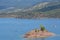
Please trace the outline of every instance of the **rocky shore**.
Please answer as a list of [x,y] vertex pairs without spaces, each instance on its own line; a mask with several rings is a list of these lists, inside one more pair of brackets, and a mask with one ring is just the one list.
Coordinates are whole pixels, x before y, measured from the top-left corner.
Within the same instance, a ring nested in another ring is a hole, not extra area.
[[26,33],[24,37],[27,38],[40,38],[45,37],[54,36],[55,34],[51,32],[46,31],[42,32],[41,29],[39,32],[35,32],[35,30],[30,31],[32,32],[28,32],[27,35]]
[[38,28],[36,31],[36,29],[29,32],[24,35],[24,38],[42,38],[52,36],[56,35],[54,33],[50,32],[47,31],[43,25],[40,30]]

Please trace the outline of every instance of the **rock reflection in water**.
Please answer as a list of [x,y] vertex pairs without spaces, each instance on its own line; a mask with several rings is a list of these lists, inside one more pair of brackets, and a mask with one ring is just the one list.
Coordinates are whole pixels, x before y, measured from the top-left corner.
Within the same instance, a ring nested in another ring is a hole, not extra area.
[[45,38],[27,38],[29,39],[25,39],[28,40],[45,40]]

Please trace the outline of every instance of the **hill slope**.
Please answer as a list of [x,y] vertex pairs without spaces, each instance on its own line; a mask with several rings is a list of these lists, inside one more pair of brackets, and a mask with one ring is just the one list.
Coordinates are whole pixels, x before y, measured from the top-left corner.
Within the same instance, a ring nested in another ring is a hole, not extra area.
[[[0,17],[9,17],[22,18],[42,18],[47,17],[47,18],[51,17],[56,18],[60,18],[60,2],[44,2],[40,3],[31,7],[32,8],[24,9],[17,9],[19,8],[14,9],[16,8],[4,10],[4,13],[3,10],[0,14]],[[11,12],[11,10],[12,10],[12,11]]]

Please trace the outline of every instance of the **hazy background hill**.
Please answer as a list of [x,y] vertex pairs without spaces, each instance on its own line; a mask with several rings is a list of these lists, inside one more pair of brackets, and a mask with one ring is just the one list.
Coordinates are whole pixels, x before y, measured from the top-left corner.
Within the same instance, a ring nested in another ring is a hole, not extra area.
[[5,0],[0,0],[0,17],[9,17],[22,18],[42,18],[47,17],[47,18],[51,17],[56,18],[60,18],[60,0],[9,0],[3,1]]
[[0,0],[0,9],[4,9],[12,7],[21,8],[28,8],[39,3],[44,2],[59,2],[60,0]]

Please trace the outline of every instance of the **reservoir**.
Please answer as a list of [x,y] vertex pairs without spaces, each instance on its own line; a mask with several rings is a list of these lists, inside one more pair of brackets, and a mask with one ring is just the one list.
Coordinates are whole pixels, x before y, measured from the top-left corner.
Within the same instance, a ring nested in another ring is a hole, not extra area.
[[[60,33],[60,19],[58,18],[53,18],[39,19],[24,19],[10,18],[0,18],[0,40],[60,40],[60,35],[59,37]],[[47,30],[56,34],[57,36],[45,38],[41,38],[33,39],[26,39],[24,38],[24,34],[25,34],[30,31],[36,28],[40,29],[38,28],[40,28],[40,24],[43,24]]]

